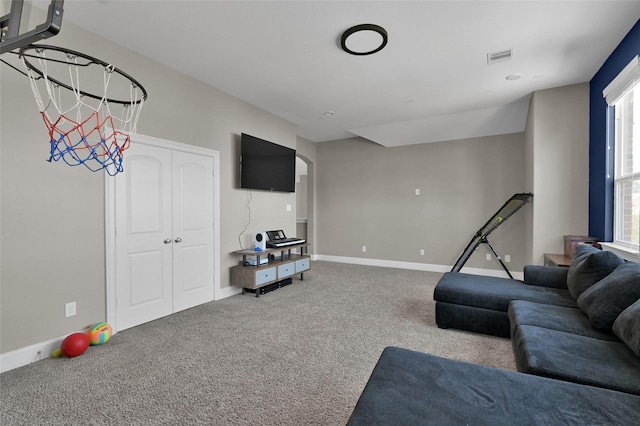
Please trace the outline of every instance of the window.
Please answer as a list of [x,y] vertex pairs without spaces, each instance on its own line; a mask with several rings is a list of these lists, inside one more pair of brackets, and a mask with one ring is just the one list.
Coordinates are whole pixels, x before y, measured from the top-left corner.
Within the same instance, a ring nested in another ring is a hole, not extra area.
[[613,128],[615,136],[614,211],[614,243],[636,253],[640,250],[640,59],[637,55],[603,91],[607,104],[614,108],[615,123]]
[[636,84],[620,99],[614,103],[615,113],[615,155],[614,230],[614,242],[632,249],[640,248],[640,84]]

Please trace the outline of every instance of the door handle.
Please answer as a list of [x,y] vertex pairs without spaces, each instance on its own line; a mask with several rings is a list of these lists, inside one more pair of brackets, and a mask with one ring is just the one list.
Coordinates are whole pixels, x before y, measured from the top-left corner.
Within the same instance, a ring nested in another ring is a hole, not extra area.
[[165,239],[164,242],[165,244],[169,244],[173,241],[170,239]]
[[174,239],[175,243],[179,243],[183,240],[179,237],[178,236],[175,240]]

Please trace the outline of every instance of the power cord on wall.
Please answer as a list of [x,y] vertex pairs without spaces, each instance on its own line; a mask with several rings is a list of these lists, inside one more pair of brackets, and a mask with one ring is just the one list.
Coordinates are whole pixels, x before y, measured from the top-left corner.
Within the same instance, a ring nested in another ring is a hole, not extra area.
[[241,238],[248,228],[251,222],[251,212],[250,203],[252,200],[252,193],[249,189],[249,198],[246,205],[247,206],[248,216],[248,220],[244,228],[239,235],[238,238],[240,248],[243,250],[245,249],[242,244]]

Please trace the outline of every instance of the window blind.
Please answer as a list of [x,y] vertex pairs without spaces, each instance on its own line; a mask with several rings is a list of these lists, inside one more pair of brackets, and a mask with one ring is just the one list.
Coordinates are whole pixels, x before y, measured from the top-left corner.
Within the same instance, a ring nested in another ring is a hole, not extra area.
[[640,56],[636,55],[632,60],[603,90],[603,96],[609,106],[613,105],[634,87],[634,85],[640,82]]

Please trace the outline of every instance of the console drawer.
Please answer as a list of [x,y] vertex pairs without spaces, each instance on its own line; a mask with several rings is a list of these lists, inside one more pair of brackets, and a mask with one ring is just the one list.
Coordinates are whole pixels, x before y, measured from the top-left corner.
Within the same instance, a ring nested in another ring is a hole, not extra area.
[[255,286],[259,286],[268,282],[276,280],[276,267],[261,269],[255,272]]
[[298,260],[295,263],[295,272],[298,273],[305,271],[310,269],[310,261],[309,257],[304,259]]
[[292,275],[296,272],[295,270],[295,266],[294,262],[288,262],[290,263],[285,263],[278,266],[278,278],[282,278],[287,277]]

